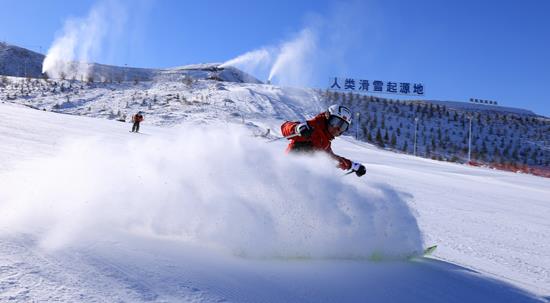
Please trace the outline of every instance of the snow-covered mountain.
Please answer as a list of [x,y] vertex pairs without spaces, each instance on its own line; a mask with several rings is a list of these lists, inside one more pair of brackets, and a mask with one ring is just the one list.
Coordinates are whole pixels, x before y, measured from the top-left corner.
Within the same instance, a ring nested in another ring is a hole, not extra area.
[[[376,97],[306,89],[291,89],[262,84],[259,80],[233,67],[220,67],[219,63],[191,65],[166,69],[144,69],[91,64],[85,69],[90,73],[87,77],[65,74],[62,79],[0,78],[0,99],[52,111],[112,119],[123,120],[137,110],[145,110],[151,122],[162,125],[182,122],[190,113],[203,112],[206,116],[213,111],[226,112],[226,119],[242,117],[246,115],[298,119],[313,115],[330,104],[339,103],[349,105],[356,114],[354,126],[350,130],[357,138],[391,150],[433,159],[465,163],[470,159],[470,163],[508,170],[550,176],[550,119],[522,109],[499,106],[435,100],[403,101]],[[20,75],[31,66],[33,71],[41,65],[42,55],[9,44],[0,44],[0,73]],[[470,117],[472,117],[472,137],[470,142]],[[236,102],[237,98],[248,102]],[[82,63],[72,62],[76,66]]]
[[[207,121],[214,111],[223,113],[225,119],[241,120],[245,117],[284,118],[298,120],[313,116],[331,104],[338,103],[350,106],[356,114],[354,124],[348,133],[360,139],[394,151],[407,153],[433,159],[465,163],[470,155],[472,161],[501,169],[534,173],[541,175],[550,175],[550,119],[526,111],[501,107],[431,101],[402,101],[373,97],[326,93],[311,89],[289,88],[261,84],[253,80],[242,83],[245,74],[233,77],[233,69],[217,70],[216,64],[178,68],[173,72],[158,74],[153,81],[85,82],[73,80],[30,79],[0,76],[0,100],[21,104],[40,109],[64,113],[127,121],[131,114],[141,110],[147,114],[148,121],[160,125],[181,123],[191,115],[202,115]],[[470,117],[472,117],[471,151],[470,145]],[[233,81],[222,80],[217,76],[222,76]]]
[[5,43],[6,42],[0,42],[0,75],[5,75],[21,77],[29,76],[37,78],[41,76],[42,72],[42,63],[44,59],[44,55],[31,51],[27,49]]
[[[87,79],[52,79],[0,76],[0,301],[133,302],[546,302],[550,294],[550,246],[547,242],[550,187],[548,178],[439,161],[395,152],[410,142],[415,117],[419,117],[418,154],[425,153],[433,132],[435,138],[463,140],[464,133],[451,134],[463,127],[465,109],[426,101],[402,103],[391,100],[327,94],[318,90],[269,86],[233,68],[220,69],[218,64],[202,64],[164,70],[144,69],[141,77],[138,70],[114,67]],[[285,155],[286,140],[276,140],[282,121],[308,119],[333,102],[347,104],[361,117],[346,135],[333,141],[334,152],[367,165],[367,176],[343,175],[325,155],[301,156]],[[475,110],[476,126],[490,117],[492,125],[510,129],[505,135],[496,129],[477,132],[479,137],[494,135],[515,139],[539,135],[546,141],[546,118],[529,113]],[[129,115],[141,110],[146,114],[139,134],[130,133]],[[432,243],[439,247],[430,258],[410,258]],[[367,137],[377,129],[389,132],[379,139]],[[447,147],[436,154],[448,157],[452,149]],[[125,77],[107,76],[121,71]],[[398,127],[401,133],[391,145]]]
[[[198,64],[166,69],[156,69],[113,66],[95,63],[69,62],[67,69],[69,71],[62,72],[59,78],[71,80],[77,80],[89,82],[128,82],[151,81],[157,79],[174,81],[183,79],[187,77],[195,79],[213,79],[224,81],[243,83],[262,83],[250,75],[242,71],[232,67],[220,67],[221,63],[207,64]],[[42,65],[46,56],[27,49],[5,43],[0,41],[0,75],[20,77],[43,78],[48,78],[48,76],[42,73]],[[87,71],[86,75],[79,73],[83,68]]]

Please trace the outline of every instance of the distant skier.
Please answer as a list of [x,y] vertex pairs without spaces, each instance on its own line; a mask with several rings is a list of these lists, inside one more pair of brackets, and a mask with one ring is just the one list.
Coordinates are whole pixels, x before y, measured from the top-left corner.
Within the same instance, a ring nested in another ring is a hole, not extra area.
[[132,122],[134,123],[132,128],[132,132],[139,132],[140,124],[144,119],[142,110],[141,112],[140,110],[139,112],[133,115],[132,118]]
[[344,170],[350,170],[360,177],[366,173],[366,169],[364,165],[334,154],[331,148],[331,142],[334,138],[339,136],[347,130],[351,122],[351,112],[347,107],[338,105],[332,105],[326,111],[319,114],[312,119],[305,122],[295,122],[287,121],[281,125],[282,134],[291,141],[288,146],[287,152],[306,152],[323,151],[329,154],[331,157],[339,162],[338,167]]

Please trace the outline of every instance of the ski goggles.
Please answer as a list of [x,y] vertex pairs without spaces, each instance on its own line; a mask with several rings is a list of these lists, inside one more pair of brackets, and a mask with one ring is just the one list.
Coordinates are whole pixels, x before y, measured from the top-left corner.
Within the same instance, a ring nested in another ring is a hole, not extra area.
[[348,129],[349,125],[349,123],[341,118],[336,116],[330,116],[329,120],[328,121],[329,126],[337,128],[343,133],[344,132]]

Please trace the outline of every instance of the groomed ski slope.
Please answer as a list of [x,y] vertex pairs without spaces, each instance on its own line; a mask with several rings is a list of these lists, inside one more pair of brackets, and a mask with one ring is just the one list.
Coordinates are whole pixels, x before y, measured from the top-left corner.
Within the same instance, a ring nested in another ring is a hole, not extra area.
[[[550,294],[550,246],[548,239],[550,207],[550,181],[542,178],[433,161],[383,151],[348,137],[336,139],[332,147],[337,153],[367,164],[366,177],[344,176],[325,156],[299,157],[284,155],[285,141],[268,142],[249,127],[216,121],[208,124],[188,122],[168,129],[142,124],[143,134],[129,134],[130,124],[126,123],[51,113],[0,103],[0,301],[175,302],[545,302]],[[434,243],[439,245],[433,259],[404,260],[406,256]],[[261,125],[275,130],[280,120]],[[373,261],[373,256],[383,256],[384,261]]]

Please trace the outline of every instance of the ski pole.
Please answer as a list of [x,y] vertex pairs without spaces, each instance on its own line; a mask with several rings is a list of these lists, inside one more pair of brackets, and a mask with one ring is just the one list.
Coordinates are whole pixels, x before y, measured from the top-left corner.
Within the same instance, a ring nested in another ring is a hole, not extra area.
[[283,139],[289,139],[299,136],[299,134],[292,134],[292,135],[281,137],[269,140],[269,141],[266,142],[269,143]]
[[343,177],[355,172],[356,171],[351,170],[350,171],[346,173],[343,175],[341,176]]

